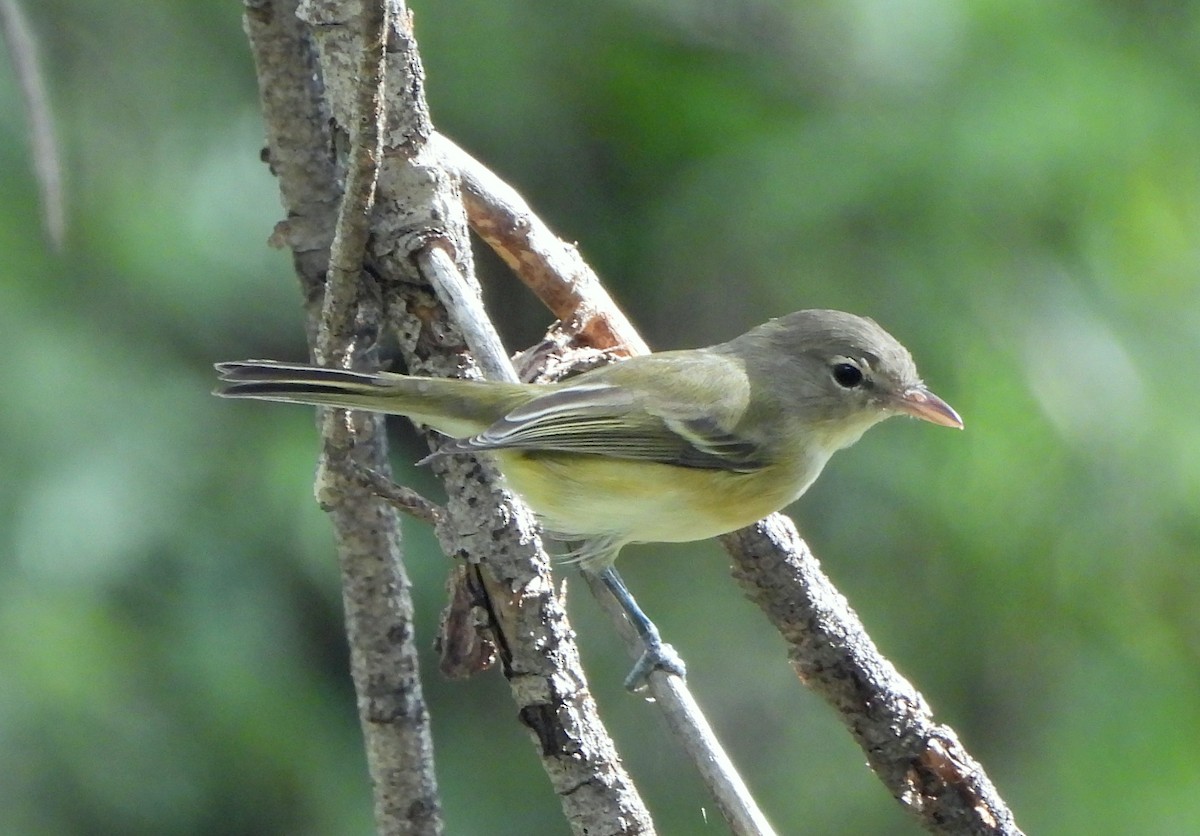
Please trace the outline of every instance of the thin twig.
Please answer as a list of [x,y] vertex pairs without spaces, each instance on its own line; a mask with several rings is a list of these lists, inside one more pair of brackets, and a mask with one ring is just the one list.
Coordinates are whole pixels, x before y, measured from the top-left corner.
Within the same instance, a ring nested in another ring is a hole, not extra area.
[[422,496],[414,490],[395,482],[376,471],[361,466],[356,462],[350,461],[352,475],[375,496],[380,498],[399,511],[428,524],[437,526],[445,519],[445,511],[439,505]]
[[[774,831],[720,743],[683,679],[655,669],[647,679],[649,693],[659,707],[671,731],[694,763],[733,833],[737,836],[773,836]],[[583,574],[587,584],[605,612],[616,625],[633,659],[638,659],[644,647],[635,628],[629,622],[621,605],[606,585],[596,576]]]
[[444,244],[440,240],[429,242],[415,254],[418,267],[433,287],[461,331],[477,363],[487,379],[508,382],[518,382],[517,374],[503,347],[499,335],[489,321],[480,296],[463,278]]
[[381,124],[384,114],[384,46],[387,35],[387,0],[361,0],[359,16],[362,45],[352,123],[350,127],[350,149],[347,159],[344,192],[337,219],[330,257],[316,358],[319,365],[339,365],[347,362],[354,345],[354,326],[365,253],[370,232],[381,147]]
[[[923,698],[877,650],[844,599],[832,586],[787,517],[777,513],[758,524],[722,538],[735,562],[734,574],[789,643],[792,664],[802,680],[833,705],[867,756],[873,770],[896,798],[933,832],[1019,835],[1011,810],[949,727],[935,724]],[[562,254],[575,249],[550,235],[514,191],[443,137],[438,137],[438,149],[463,180],[471,224],[547,300],[588,296],[577,304],[599,322],[627,322],[605,294],[590,296],[591,281],[578,281],[579,267]],[[622,325],[619,338],[626,348],[645,343],[629,336]],[[590,330],[594,348],[605,349],[600,330]],[[798,555],[802,571],[794,567]]]
[[29,122],[30,144],[35,173],[40,193],[44,227],[48,238],[55,249],[61,249],[64,243],[66,222],[60,155],[55,133],[52,110],[37,56],[36,42],[17,0],[0,0],[0,24]]
[[445,166],[459,178],[472,227],[567,328],[577,334],[583,345],[621,351],[630,355],[649,352],[647,346],[575,247],[561,240],[539,219],[519,193],[445,136],[436,134],[430,138],[430,144]]
[[[480,296],[467,282],[440,241],[428,241],[414,256],[417,265],[443,297],[455,323],[466,337],[473,356],[491,379],[513,382],[519,379],[484,309]],[[521,665],[550,663],[558,672],[554,679],[556,687],[548,693],[558,699],[570,696],[570,692],[561,695],[554,693],[567,683],[577,680],[581,695],[586,693],[586,685],[574,643],[559,637],[554,644],[538,648],[535,657]],[[479,576],[479,584],[488,595],[493,619],[497,622],[502,637],[518,637],[527,634],[528,607],[514,607],[512,597],[489,582],[488,575]],[[605,821],[605,828],[618,827],[622,833],[653,833],[653,827],[647,814],[632,807],[625,813],[613,819],[603,807],[598,810],[605,818],[592,815],[591,825],[577,817],[571,817],[571,823],[579,833],[592,833],[598,822]],[[555,750],[563,717],[540,700],[522,710],[522,720],[537,735],[543,746],[552,745]],[[590,794],[616,777],[627,781],[614,752],[612,760],[594,755],[586,782]],[[502,641],[501,654],[510,670],[515,669],[514,661],[505,651],[511,651]],[[588,715],[595,711],[595,705],[588,695],[583,704]],[[544,565],[537,582],[544,583],[551,579]],[[439,539],[446,533],[444,527],[439,527]],[[568,796],[578,794],[573,789]]]

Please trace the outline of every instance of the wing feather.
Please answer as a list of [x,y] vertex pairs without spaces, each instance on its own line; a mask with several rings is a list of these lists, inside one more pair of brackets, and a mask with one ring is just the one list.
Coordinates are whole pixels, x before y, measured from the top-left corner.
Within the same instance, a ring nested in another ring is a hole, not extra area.
[[[438,454],[499,450],[520,450],[576,453],[663,463],[686,467],[747,472],[763,468],[756,443],[737,434],[736,423],[744,408],[742,391],[722,391],[720,387],[731,380],[725,359],[684,360],[688,367],[680,368],[680,359],[669,353],[638,358],[585,374],[516,408],[482,432],[470,437],[450,441]],[[731,379],[737,383],[743,379],[739,374]]]

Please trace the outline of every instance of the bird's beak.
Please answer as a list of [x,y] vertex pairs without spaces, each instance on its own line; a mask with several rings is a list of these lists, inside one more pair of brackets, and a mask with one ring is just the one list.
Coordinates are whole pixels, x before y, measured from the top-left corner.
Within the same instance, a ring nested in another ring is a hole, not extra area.
[[964,427],[962,419],[952,407],[940,398],[922,386],[917,386],[903,392],[893,401],[892,406],[899,411],[917,418],[942,426],[960,429]]

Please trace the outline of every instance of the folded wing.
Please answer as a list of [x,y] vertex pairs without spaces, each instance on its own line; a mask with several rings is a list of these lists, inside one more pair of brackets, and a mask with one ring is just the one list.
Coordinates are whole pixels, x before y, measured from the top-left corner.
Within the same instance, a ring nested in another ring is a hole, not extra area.
[[495,450],[520,450],[576,453],[661,463],[684,467],[749,472],[763,468],[758,446],[735,431],[749,393],[742,374],[721,358],[681,359],[670,353],[637,358],[592,372],[523,404],[475,436],[450,441],[438,454]]

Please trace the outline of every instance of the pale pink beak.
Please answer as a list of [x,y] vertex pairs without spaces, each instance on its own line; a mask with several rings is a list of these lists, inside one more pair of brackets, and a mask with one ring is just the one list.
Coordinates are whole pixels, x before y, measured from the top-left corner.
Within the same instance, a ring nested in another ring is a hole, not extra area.
[[942,426],[960,429],[965,428],[962,419],[952,407],[940,398],[923,387],[914,387],[899,395],[891,404],[894,409],[917,418]]

